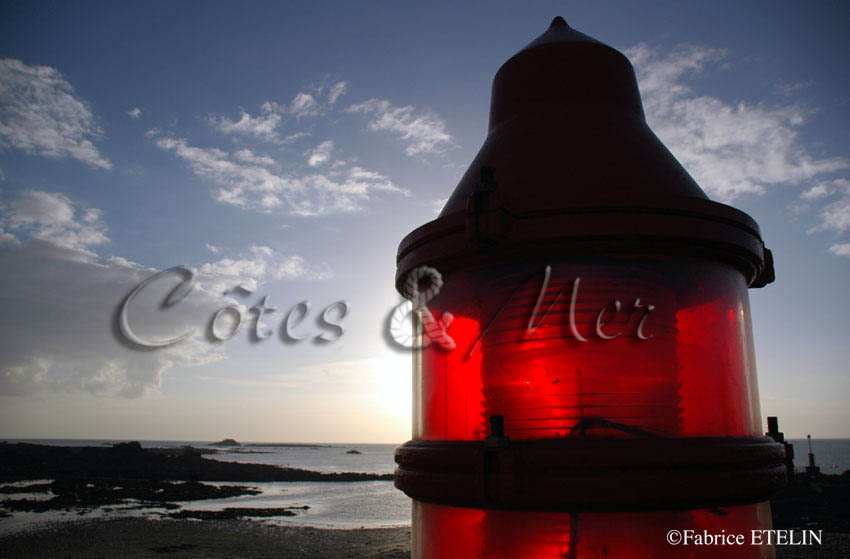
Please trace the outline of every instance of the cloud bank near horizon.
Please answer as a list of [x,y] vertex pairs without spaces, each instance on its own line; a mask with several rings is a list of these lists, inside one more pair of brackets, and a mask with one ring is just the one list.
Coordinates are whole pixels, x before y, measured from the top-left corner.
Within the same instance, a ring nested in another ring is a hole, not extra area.
[[162,278],[144,290],[128,309],[134,330],[147,339],[167,339],[192,331],[192,337],[178,344],[155,351],[141,351],[123,346],[113,333],[116,308],[136,285],[160,270],[143,266],[119,256],[104,256],[94,251],[109,242],[101,210],[82,206],[63,194],[30,189],[0,205],[0,233],[4,242],[0,250],[0,290],[3,294],[4,311],[0,317],[0,395],[22,395],[85,392],[97,395],[135,398],[160,388],[165,372],[176,367],[195,367],[226,358],[225,347],[210,344],[204,337],[204,328],[216,311],[229,304],[239,307],[247,321],[247,309],[224,292],[238,285],[254,291],[260,282],[271,280],[322,279],[331,276],[327,267],[315,267],[299,254],[281,254],[267,246],[253,245],[243,254],[200,264],[197,268],[198,286],[173,309],[159,309],[160,304],[181,279],[174,274]]

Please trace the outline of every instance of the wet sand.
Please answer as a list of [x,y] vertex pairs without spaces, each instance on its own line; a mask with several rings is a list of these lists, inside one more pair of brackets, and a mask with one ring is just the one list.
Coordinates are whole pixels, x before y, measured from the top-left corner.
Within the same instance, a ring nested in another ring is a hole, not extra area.
[[135,559],[142,558],[222,558],[349,559],[353,558],[376,559],[400,559],[409,557],[410,543],[410,528],[338,530],[284,526],[273,526],[245,520],[206,521],[172,520],[116,519],[112,520],[93,520],[58,524],[41,530],[16,534],[0,539],[0,554],[4,559],[23,558],[57,558],[72,557],[76,559],[117,558]]

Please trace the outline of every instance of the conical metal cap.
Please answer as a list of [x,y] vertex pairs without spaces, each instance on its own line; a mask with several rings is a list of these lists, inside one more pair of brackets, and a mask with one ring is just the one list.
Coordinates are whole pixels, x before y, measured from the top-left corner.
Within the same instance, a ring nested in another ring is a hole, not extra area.
[[646,124],[634,71],[628,59],[618,51],[569,27],[563,19],[556,18],[548,30],[511,58],[499,69],[493,81],[489,133],[482,148],[450,198],[441,215],[466,210],[468,198],[479,181],[481,166],[494,167],[505,208],[518,212],[581,206],[642,203],[654,197],[682,196],[706,198],[705,194]]
[[544,33],[512,57],[499,69],[493,81],[489,129],[485,142],[448,200],[438,219],[409,234],[399,248],[399,278],[414,266],[438,260],[468,262],[471,255],[499,258],[507,246],[520,253],[553,244],[593,252],[648,252],[697,256],[733,263],[756,286],[772,281],[772,271],[756,223],[744,213],[711,200],[646,124],[633,66],[622,53],[572,28],[559,16]]

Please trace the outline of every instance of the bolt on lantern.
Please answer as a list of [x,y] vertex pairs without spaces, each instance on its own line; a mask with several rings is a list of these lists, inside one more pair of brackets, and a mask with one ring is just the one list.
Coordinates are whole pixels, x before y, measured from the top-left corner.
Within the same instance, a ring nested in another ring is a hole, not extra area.
[[[738,534],[771,527],[768,497],[785,482],[783,447],[762,435],[747,289],[773,281],[772,259],[753,220],[743,212],[710,200],[647,126],[633,68],[623,54],[571,28],[559,16],[547,31],[501,66],[493,81],[489,135],[437,219],[406,235],[398,251],[397,288],[408,296],[436,278],[429,268],[440,271],[443,283],[415,322],[413,440],[396,450],[396,486],[413,498],[413,556],[420,559],[481,558],[545,558],[774,557],[770,546],[683,546],[667,540],[669,530]],[[435,330],[452,343],[435,343]]]

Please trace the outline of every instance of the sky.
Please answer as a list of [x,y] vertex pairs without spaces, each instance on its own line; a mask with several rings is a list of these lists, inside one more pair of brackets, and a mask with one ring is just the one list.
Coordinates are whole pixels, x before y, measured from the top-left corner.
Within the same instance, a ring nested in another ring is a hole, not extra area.
[[[777,415],[787,436],[850,437],[850,295],[850,6],[845,2],[487,2],[125,2],[36,2],[0,3],[0,387],[0,438],[87,438],[400,443],[410,438],[410,354],[391,350],[382,335],[385,319],[401,300],[393,288],[396,250],[404,234],[435,217],[486,136],[491,81],[499,66],[562,15],[571,26],[620,50],[634,63],[649,124],[712,199],[739,207],[756,219],[776,261],[776,283],[750,291],[762,415]],[[127,306],[136,334],[153,341],[190,333],[183,342],[142,352],[120,343],[113,326],[123,300],[141,281],[178,265],[196,269],[197,284],[179,304],[160,309],[159,301],[185,277],[176,272],[163,274]],[[216,335],[226,338],[240,312],[245,318],[239,331],[228,340],[212,344],[205,333],[212,316],[218,316]],[[248,308],[276,308],[256,324]]]

